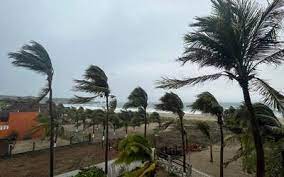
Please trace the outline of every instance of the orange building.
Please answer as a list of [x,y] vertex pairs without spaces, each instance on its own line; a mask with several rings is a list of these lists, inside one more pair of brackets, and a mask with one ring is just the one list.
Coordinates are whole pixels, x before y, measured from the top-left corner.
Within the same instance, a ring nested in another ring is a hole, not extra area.
[[38,112],[10,112],[5,115],[5,114],[0,117],[0,138],[8,137],[9,136],[14,133],[18,134],[17,135],[17,140],[22,140],[28,137],[33,138],[38,138],[42,137],[43,133],[43,131],[38,131],[35,133],[31,134],[31,132],[32,128],[36,126],[38,123],[37,115],[38,117]]

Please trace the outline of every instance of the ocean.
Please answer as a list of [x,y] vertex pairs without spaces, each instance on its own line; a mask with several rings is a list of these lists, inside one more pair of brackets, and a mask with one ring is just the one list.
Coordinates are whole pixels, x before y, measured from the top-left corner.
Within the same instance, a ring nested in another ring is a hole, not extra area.
[[[69,107],[75,107],[77,108],[82,107],[86,109],[93,109],[91,110],[98,109],[104,109],[105,107],[105,102],[95,102],[97,103],[81,104],[64,104],[64,106]],[[184,103],[184,112],[190,114],[201,114],[199,111],[193,112],[190,106],[193,103]],[[147,112],[163,112],[164,114],[164,111],[156,110],[154,105],[158,103],[148,103]],[[224,108],[225,109],[230,108],[228,107],[232,106],[236,108],[240,105],[240,103],[236,103],[230,102],[232,103],[226,102],[228,103],[221,103],[221,104]],[[124,102],[118,102],[117,107],[115,111],[116,112],[118,112],[123,109]],[[134,111],[138,109],[136,109],[128,109]]]

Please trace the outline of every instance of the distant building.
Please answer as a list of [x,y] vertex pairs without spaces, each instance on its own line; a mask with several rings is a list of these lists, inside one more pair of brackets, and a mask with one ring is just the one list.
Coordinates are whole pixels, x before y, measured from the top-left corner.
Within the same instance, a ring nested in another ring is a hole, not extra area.
[[1,113],[0,118],[0,138],[5,138],[9,137],[14,134],[18,135],[17,136],[17,140],[20,140],[32,138],[33,139],[42,137],[43,133],[43,130],[40,130],[32,134],[31,135],[31,131],[38,123],[38,112],[11,112],[7,113]]

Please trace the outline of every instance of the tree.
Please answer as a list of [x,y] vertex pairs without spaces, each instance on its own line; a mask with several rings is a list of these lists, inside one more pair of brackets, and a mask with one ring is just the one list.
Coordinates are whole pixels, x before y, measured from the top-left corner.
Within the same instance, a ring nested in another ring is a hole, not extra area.
[[210,151],[210,162],[213,162],[213,154],[212,150],[213,142],[210,131],[210,127],[207,122],[203,121],[200,121],[196,123],[198,129],[206,136],[209,141]]
[[104,122],[105,112],[103,110],[99,109],[95,110],[90,110],[90,112],[88,111],[89,112],[88,117],[91,121],[91,123],[90,121],[88,127],[92,127],[92,138],[96,137],[95,136],[95,125],[98,125],[103,123]]
[[52,107],[52,84],[54,71],[53,68],[49,55],[45,48],[40,44],[34,41],[31,41],[30,44],[25,45],[17,52],[11,52],[8,54],[9,58],[13,59],[12,64],[17,67],[21,67],[26,68],[42,75],[45,75],[47,78],[47,84],[42,90],[39,96],[38,101],[42,100],[49,92],[49,112],[51,128],[50,144],[49,151],[50,149],[50,154],[49,159],[50,157],[49,170],[49,176],[53,177],[54,155],[54,119]]
[[76,124],[78,130],[78,126],[81,124],[79,124],[79,120],[81,120],[82,126],[84,127],[82,127],[84,131],[86,124],[86,114],[85,110],[81,105],[77,111],[77,117],[78,119]]
[[162,124],[160,116],[161,115],[157,112],[152,112],[150,115],[150,120],[154,122],[157,122],[159,127],[160,130],[161,128]]
[[[284,132],[284,128],[271,109],[267,106],[261,103],[253,104],[257,120],[260,126],[260,130],[264,143],[266,158],[265,157],[266,169],[266,176],[277,177],[283,175],[284,166],[281,163],[281,153],[283,150],[281,146],[283,144]],[[252,173],[256,171],[255,164],[255,150],[253,147],[253,138],[251,135],[250,130],[251,128],[248,119],[249,114],[246,105],[241,105],[240,107],[230,114],[225,114],[225,124],[228,129],[234,133],[234,134],[226,138],[226,144],[230,144],[232,142],[238,141],[241,145],[235,155],[225,163],[225,167],[232,162],[242,158],[242,165],[245,172]]]
[[133,117],[134,113],[132,111],[126,110],[121,110],[120,114],[119,112],[119,117],[122,122],[123,125],[125,129],[126,137],[128,136],[128,127],[130,126],[131,122],[131,121],[134,116]]
[[119,142],[118,150],[119,152],[118,159],[117,157],[116,163],[120,164],[121,163],[129,164],[135,161],[151,161],[152,159],[152,151],[151,147],[149,143],[146,139],[139,135],[133,134],[134,135],[130,135]]
[[122,175],[125,177],[154,177],[154,175],[156,168],[156,162],[154,162],[152,155],[152,150],[150,144],[147,139],[139,135],[130,135],[119,142],[119,144],[118,148],[119,154],[117,159],[114,163],[120,164],[124,164],[128,165],[136,161],[140,161],[145,162],[143,166],[130,172],[127,172]]
[[278,66],[283,62],[284,50],[278,32],[281,28],[281,24],[283,17],[283,0],[274,0],[265,8],[258,7],[255,3],[249,0],[242,1],[216,0],[212,0],[214,12],[210,15],[205,17],[197,17],[196,22],[191,25],[195,31],[186,34],[184,38],[185,44],[185,51],[183,56],[177,60],[184,64],[188,62],[196,63],[203,67],[216,67],[220,72],[213,74],[183,79],[164,78],[158,82],[160,88],[179,88],[188,85],[194,85],[224,77],[237,81],[241,87],[245,103],[249,111],[249,117],[253,135],[257,156],[257,177],[265,177],[264,153],[263,144],[259,131],[259,126],[256,119],[250,95],[249,88],[254,87],[253,90],[258,91],[264,96],[264,102],[282,111],[284,110],[283,101],[284,96],[270,86],[268,83],[257,76],[257,71],[259,71],[259,66],[265,64]]
[[72,102],[77,103],[86,103],[91,101],[98,97],[103,97],[105,98],[106,110],[106,117],[104,125],[106,126],[106,130],[105,151],[105,172],[107,175],[108,171],[108,146],[109,142],[108,137],[108,131],[109,111],[109,103],[110,91],[108,83],[108,79],[106,75],[102,69],[97,66],[92,65],[90,66],[89,66],[85,72],[83,80],[74,80],[75,82],[75,88],[74,86],[75,91],[79,91],[84,92],[94,95],[90,96],[86,96],[84,97],[75,95],[75,97],[72,101]]
[[156,104],[156,109],[164,111],[168,111],[178,115],[180,122],[180,129],[182,141],[183,159],[183,171],[186,172],[186,158],[185,139],[185,133],[183,123],[183,118],[184,114],[185,114],[183,110],[184,106],[182,101],[179,97],[179,96],[174,93],[171,92],[166,94],[160,98],[160,103],[158,104]]
[[147,123],[147,111],[146,111],[148,104],[148,98],[147,94],[141,87],[137,87],[132,91],[128,97],[128,101],[124,106],[125,109],[130,108],[137,108],[143,111],[144,115],[144,136],[146,139]]
[[220,138],[221,142],[220,147],[220,177],[222,177],[224,176],[223,171],[223,154],[224,144],[223,125],[223,118],[222,120],[223,114],[223,109],[220,105],[216,99],[211,93],[207,92],[204,92],[198,95],[196,101],[192,103],[191,107],[193,111],[197,111],[196,110],[200,111],[204,113],[209,113],[217,117],[217,122],[219,126],[220,132]]

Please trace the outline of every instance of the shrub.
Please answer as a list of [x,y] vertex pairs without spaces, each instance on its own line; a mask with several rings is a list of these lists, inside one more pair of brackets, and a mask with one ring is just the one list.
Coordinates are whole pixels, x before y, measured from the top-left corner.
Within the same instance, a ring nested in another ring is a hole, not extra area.
[[103,170],[99,168],[95,167],[92,167],[92,168],[82,170],[82,171],[78,173],[75,177],[107,177]]

